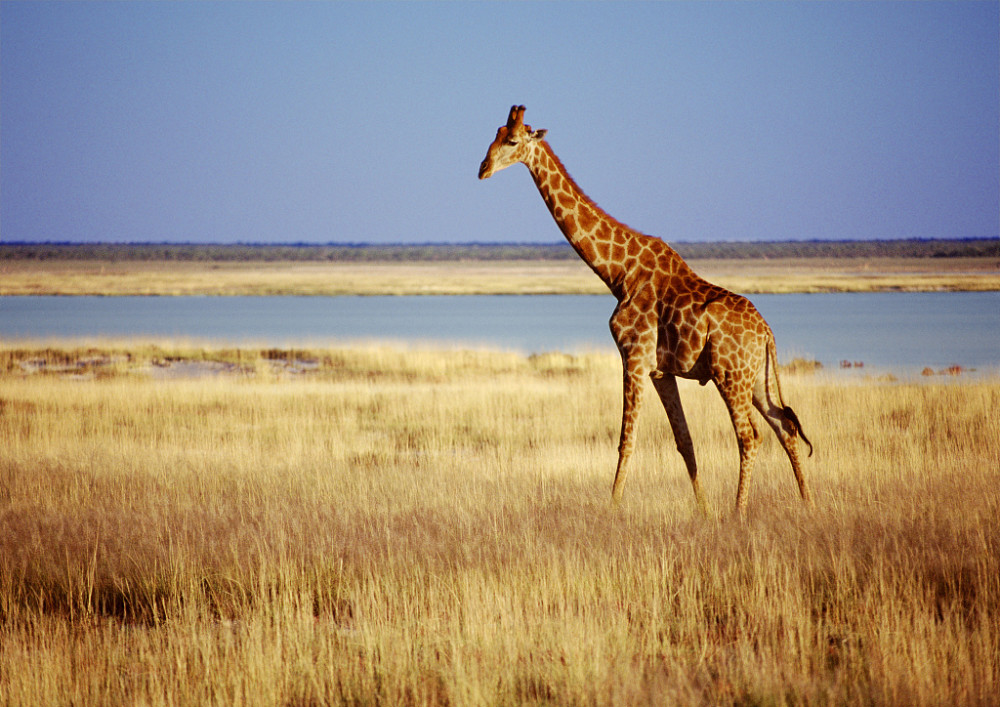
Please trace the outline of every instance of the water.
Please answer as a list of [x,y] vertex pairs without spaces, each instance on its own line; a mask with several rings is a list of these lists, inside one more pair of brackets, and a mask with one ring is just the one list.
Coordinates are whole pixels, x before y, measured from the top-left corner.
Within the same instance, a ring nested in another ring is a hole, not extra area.
[[[616,301],[610,296],[543,296],[296,297],[0,297],[0,337],[7,339],[88,338],[92,337],[192,339],[224,343],[284,346],[379,341],[489,347],[526,352],[614,350],[607,323]],[[952,365],[981,369],[1000,369],[1000,292],[980,293],[914,293],[759,295],[750,298],[774,329],[782,362],[796,356],[819,360],[827,368],[837,368],[841,360],[864,362],[866,370],[918,371],[929,366],[936,370]]]

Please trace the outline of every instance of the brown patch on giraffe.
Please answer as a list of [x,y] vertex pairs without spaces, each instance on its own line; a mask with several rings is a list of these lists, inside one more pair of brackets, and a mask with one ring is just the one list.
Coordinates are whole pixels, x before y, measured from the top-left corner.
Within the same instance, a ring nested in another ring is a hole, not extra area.
[[610,244],[605,241],[598,241],[596,244],[596,251],[599,256],[600,257],[605,260],[608,260],[610,256]]
[[569,195],[565,193],[560,192],[557,196],[560,205],[567,209],[572,209],[576,206],[576,201]]
[[692,305],[694,299],[692,293],[688,292],[682,292],[677,294],[674,300],[675,304],[674,308],[675,312],[686,309]]
[[639,263],[642,268],[646,270],[654,270],[657,265],[657,257],[650,249],[644,249],[643,250],[639,257]]
[[661,257],[667,253],[669,248],[660,238],[649,238],[646,243],[646,247],[658,257]]
[[664,266],[664,272],[671,277],[675,277],[680,269],[680,264],[678,260],[674,259],[666,259]]
[[632,301],[641,311],[650,310],[657,297],[656,289],[651,286],[647,285],[639,288],[632,297]]
[[625,248],[620,244],[616,242],[611,249],[611,257],[614,262],[623,262],[625,255]]
[[640,243],[637,238],[633,238],[629,240],[627,248],[627,252],[629,256],[633,257],[637,256],[640,252],[642,248]]
[[596,251],[591,241],[585,239],[575,244],[577,251],[584,260],[589,263],[593,262],[596,258]]
[[578,214],[580,227],[584,230],[589,232],[593,229],[597,221],[597,216],[591,208],[587,206],[584,206],[578,210]]

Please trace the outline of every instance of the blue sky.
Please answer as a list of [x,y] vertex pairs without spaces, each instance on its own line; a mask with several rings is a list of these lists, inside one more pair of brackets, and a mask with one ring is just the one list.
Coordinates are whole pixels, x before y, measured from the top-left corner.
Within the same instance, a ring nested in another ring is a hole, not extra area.
[[556,242],[562,239],[525,170],[517,166],[480,183],[475,172],[511,104],[527,105],[526,122],[549,129],[548,140],[584,191],[622,222],[670,241],[996,237],[1000,224],[1000,2],[491,3],[33,2],[0,2],[0,236],[4,241],[357,242]]

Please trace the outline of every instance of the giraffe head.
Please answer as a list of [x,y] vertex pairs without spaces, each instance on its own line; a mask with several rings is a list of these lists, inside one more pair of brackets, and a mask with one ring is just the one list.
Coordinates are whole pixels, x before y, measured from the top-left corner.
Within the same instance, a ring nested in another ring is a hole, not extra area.
[[530,143],[541,139],[548,132],[543,129],[533,131],[530,125],[525,125],[522,120],[526,107],[516,105],[511,107],[506,124],[498,129],[496,137],[489,147],[487,154],[480,166],[478,174],[479,179],[486,179],[496,172],[523,160],[528,153],[528,147]]

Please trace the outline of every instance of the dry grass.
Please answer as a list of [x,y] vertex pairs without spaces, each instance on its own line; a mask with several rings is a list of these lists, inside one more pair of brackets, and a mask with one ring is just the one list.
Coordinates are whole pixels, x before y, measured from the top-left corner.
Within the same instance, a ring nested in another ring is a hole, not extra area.
[[[604,294],[607,290],[582,261],[474,261],[391,263],[329,263],[301,262],[253,263],[214,263],[155,261],[129,261],[113,262],[12,260],[0,265],[0,295],[324,295],[505,294]],[[735,292],[750,293],[873,291],[1000,290],[1000,262],[991,258],[803,258],[772,260],[691,260],[697,273]]]
[[998,468],[1000,381],[907,385],[850,384],[786,375],[783,386],[818,450],[806,467],[819,509],[804,510],[780,447],[769,437],[760,458],[746,519],[731,518],[738,455],[722,403],[710,387],[682,386],[707,495],[719,517],[700,518],[663,414],[648,392],[635,470],[618,511],[608,504],[620,407],[619,365],[613,355],[520,357],[512,354],[379,349],[309,352],[323,364],[297,377],[267,375],[261,352],[226,353],[246,372],[200,380],[154,381],[134,371],[148,358],[216,355],[159,348],[90,381],[27,373],[16,363],[32,356],[67,365],[92,351],[5,352],[0,385],[0,699],[4,704],[415,704],[868,704],[903,705],[992,704],[1000,687],[1000,472]]

